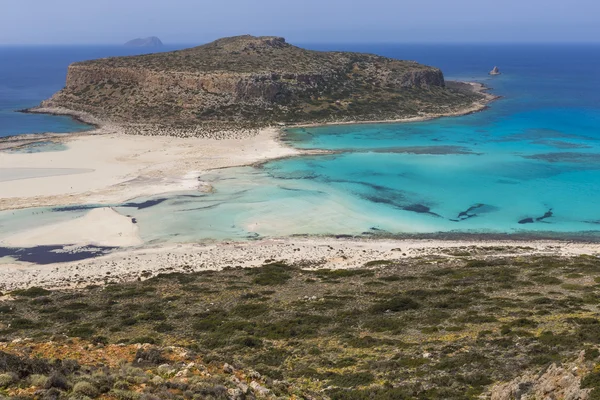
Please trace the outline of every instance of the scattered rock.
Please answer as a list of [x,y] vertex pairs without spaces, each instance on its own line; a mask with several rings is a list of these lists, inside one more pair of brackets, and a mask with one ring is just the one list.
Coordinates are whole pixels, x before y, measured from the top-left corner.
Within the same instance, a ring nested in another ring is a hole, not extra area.
[[[516,399],[520,400],[547,399],[578,400],[587,400],[589,397],[590,389],[583,389],[580,387],[582,374],[577,374],[581,370],[576,366],[559,366],[552,364],[545,372],[519,377],[510,382],[498,385],[492,388],[490,400],[512,400]],[[582,353],[575,364],[583,364],[584,360],[584,353]]]
[[269,395],[271,392],[270,390],[262,386],[256,381],[251,381],[250,386],[254,391],[257,395],[262,396],[264,397]]
[[226,362],[223,366],[223,370],[224,372],[229,374],[233,374],[235,370],[232,366],[227,363]]
[[245,398],[245,394],[243,393],[241,389],[239,389],[229,388],[227,392],[229,399],[234,400],[242,400]]

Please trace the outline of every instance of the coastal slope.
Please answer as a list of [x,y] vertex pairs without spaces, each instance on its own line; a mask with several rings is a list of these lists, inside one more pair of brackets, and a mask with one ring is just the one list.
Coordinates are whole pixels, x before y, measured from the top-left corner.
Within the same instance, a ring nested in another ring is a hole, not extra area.
[[[178,51],[129,57],[117,57],[75,63],[69,66],[66,87],[41,105],[42,110],[58,110],[76,115],[86,114],[101,122],[127,126],[132,133],[172,133],[173,129],[188,129],[200,126],[205,130],[252,129],[279,124],[289,124],[392,120],[472,111],[474,103],[485,102],[485,95],[465,85],[447,85],[441,70],[409,61],[404,61],[368,54],[345,52],[322,52],[303,49],[289,44],[281,37],[255,37],[247,35],[220,39],[202,46]],[[171,128],[163,130],[156,127]]]

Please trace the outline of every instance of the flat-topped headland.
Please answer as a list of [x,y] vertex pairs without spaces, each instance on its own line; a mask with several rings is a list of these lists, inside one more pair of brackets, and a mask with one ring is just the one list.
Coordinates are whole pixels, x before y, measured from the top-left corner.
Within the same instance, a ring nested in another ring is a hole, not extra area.
[[387,121],[463,114],[482,109],[494,96],[484,94],[482,86],[447,84],[440,69],[413,62],[354,52],[325,52],[308,50],[293,46],[280,37],[256,37],[247,35],[220,39],[202,46],[171,52],[128,57],[114,57],[75,63],[68,67],[66,87],[33,111],[67,113],[99,123],[120,125],[127,133],[152,135],[201,136],[217,136],[215,132],[246,130],[253,131],[269,126],[289,124]]

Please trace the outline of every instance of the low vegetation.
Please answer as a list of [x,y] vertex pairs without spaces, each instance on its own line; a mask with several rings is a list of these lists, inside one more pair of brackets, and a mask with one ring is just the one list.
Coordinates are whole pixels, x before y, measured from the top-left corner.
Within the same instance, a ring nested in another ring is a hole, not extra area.
[[[356,399],[473,399],[486,393],[495,382],[507,382],[528,372],[542,371],[551,364],[574,360],[583,349],[590,364],[599,362],[600,329],[599,306],[600,259],[596,257],[508,257],[490,250],[485,257],[468,254],[423,257],[395,262],[372,262],[361,269],[341,271],[312,269],[271,261],[256,269],[230,268],[217,272],[163,274],[141,282],[90,287],[79,291],[48,291],[34,288],[5,294],[0,301],[0,389],[0,394],[13,398],[195,399],[241,399],[258,397]],[[600,390],[600,375],[594,370],[582,380],[595,397]]]
[[484,101],[484,95],[473,92],[471,85],[445,84],[442,72],[438,69],[409,61],[403,61],[363,53],[311,51],[287,44],[283,38],[239,36],[219,40],[202,46],[179,51],[128,57],[116,57],[75,63],[69,69],[66,87],[42,105],[48,107],[61,107],[90,114],[103,120],[124,125],[132,132],[162,132],[156,127],[190,131],[196,128],[206,131],[213,129],[254,129],[281,123],[390,120],[432,114],[443,114],[464,111],[476,101]]

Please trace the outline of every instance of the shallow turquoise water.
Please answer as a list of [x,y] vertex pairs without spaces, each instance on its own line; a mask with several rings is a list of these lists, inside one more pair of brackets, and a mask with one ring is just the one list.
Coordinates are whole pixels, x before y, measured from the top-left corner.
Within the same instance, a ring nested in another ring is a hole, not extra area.
[[[136,218],[143,239],[149,242],[170,240],[183,242],[205,239],[242,239],[300,234],[392,234],[530,234],[568,238],[583,235],[596,240],[600,237],[600,76],[596,72],[600,62],[600,46],[500,46],[378,47],[350,48],[420,61],[441,66],[448,76],[482,81],[503,97],[483,113],[418,123],[332,126],[289,130],[283,139],[290,145],[305,149],[331,149],[335,154],[278,160],[259,166],[212,171],[201,177],[215,188],[212,193],[183,193],[149,199],[136,199],[127,205],[114,205],[122,213]],[[36,218],[42,224],[80,215],[82,211],[40,209],[44,217],[19,212],[17,217],[0,212],[0,226],[19,229],[29,223],[17,224],[14,218]],[[492,80],[482,72],[498,63],[504,74]]]
[[33,142],[33,143],[18,147],[10,148],[0,151],[7,153],[16,153],[27,154],[49,152],[54,152],[63,151],[67,150],[67,146],[63,143],[50,141],[41,141],[37,142]]
[[[493,49],[449,47],[432,53],[442,58],[431,61],[456,77],[479,80],[494,88],[494,93],[504,96],[483,113],[418,123],[332,126],[289,130],[284,139],[289,145],[300,148],[333,150],[337,154],[294,158],[269,162],[259,168],[239,168],[216,171],[203,176],[215,187],[215,193],[193,200],[170,199],[140,214],[140,229],[147,239],[159,239],[166,232],[177,240],[194,240],[204,238],[236,238],[298,234],[423,234],[442,233],[551,235],[561,237],[585,234],[597,237],[600,226],[600,78],[593,71],[600,63],[600,47],[569,46],[499,47]],[[488,65],[502,62],[503,75],[492,79],[480,73],[481,55],[490,59]],[[425,50],[381,48],[379,53],[402,51],[421,51],[422,57],[432,57]]]

